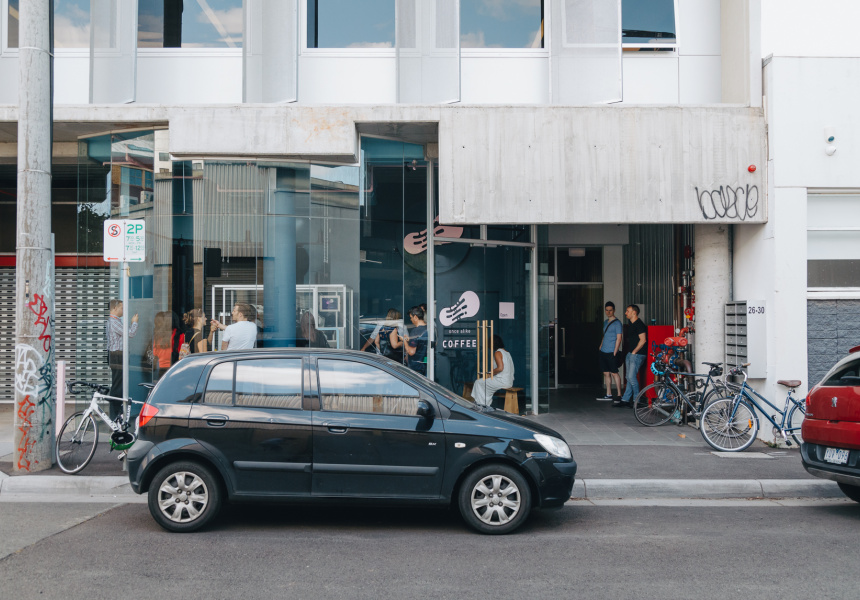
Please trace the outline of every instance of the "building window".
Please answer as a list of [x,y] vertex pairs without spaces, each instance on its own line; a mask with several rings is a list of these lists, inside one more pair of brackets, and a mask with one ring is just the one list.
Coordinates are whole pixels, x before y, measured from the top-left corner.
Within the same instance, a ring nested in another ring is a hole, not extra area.
[[[54,48],[88,48],[90,40],[90,0],[54,0]],[[8,0],[7,39],[9,48],[19,48],[19,8],[20,0]]]
[[629,50],[673,50],[677,42],[675,16],[675,0],[622,0],[622,45]]
[[395,7],[394,0],[363,0],[359,2],[352,0],[306,0],[307,28],[307,48],[340,48],[357,49],[380,48],[395,48]]
[[139,0],[138,17],[138,48],[241,48],[243,41],[243,0]]
[[544,48],[544,9],[542,0],[460,0],[460,42],[462,48]]
[[860,289],[860,194],[838,194],[826,195],[808,195],[807,210],[807,284],[809,289],[824,288],[851,288]]

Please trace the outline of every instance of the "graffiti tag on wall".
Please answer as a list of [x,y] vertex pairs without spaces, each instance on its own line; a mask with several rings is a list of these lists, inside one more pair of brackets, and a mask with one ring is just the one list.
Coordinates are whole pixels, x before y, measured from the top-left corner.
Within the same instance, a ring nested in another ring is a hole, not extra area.
[[742,221],[755,218],[758,213],[760,199],[758,187],[756,185],[736,186],[722,186],[712,190],[695,188],[697,199],[704,220],[725,219],[732,219]]

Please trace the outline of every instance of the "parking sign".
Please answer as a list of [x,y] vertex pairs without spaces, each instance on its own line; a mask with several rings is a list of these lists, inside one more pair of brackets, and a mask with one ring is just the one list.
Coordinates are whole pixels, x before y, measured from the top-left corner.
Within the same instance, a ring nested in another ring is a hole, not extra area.
[[145,258],[145,220],[105,220],[104,225],[103,259],[107,262],[143,262]]

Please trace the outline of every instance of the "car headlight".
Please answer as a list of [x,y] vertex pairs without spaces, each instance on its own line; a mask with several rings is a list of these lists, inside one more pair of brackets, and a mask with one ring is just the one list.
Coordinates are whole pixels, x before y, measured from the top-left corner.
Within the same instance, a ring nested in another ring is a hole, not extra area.
[[534,436],[535,440],[549,453],[554,456],[569,459],[571,458],[571,452],[569,447],[564,440],[542,434],[535,433]]

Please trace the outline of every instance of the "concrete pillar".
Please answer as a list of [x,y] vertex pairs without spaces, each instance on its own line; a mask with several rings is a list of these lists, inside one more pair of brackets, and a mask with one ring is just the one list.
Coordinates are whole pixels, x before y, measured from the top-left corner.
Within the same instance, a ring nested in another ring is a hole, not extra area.
[[51,169],[52,131],[51,0],[29,0],[19,5],[19,37],[17,194],[15,396],[13,469],[19,472],[32,472],[48,469],[52,466],[55,409],[54,322],[53,258],[51,248]]
[[264,246],[264,257],[265,336],[267,343],[277,346],[294,346],[296,335],[296,287],[297,283],[296,262],[296,218],[292,216],[295,212],[296,198],[296,173],[292,170],[283,169],[286,175],[280,174],[275,181],[284,187],[276,188],[271,195],[269,212],[266,216],[266,236]]
[[731,271],[729,247],[729,225],[694,225],[695,262],[695,354],[698,372],[708,372],[702,361],[715,362],[724,362],[725,340],[724,304],[730,300],[731,288]]

